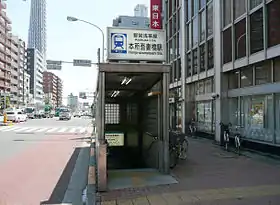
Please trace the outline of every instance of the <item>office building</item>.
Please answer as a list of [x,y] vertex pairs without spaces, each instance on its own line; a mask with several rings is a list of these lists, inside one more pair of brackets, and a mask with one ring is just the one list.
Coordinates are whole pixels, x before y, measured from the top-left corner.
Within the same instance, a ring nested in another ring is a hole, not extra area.
[[10,101],[11,105],[15,106],[24,105],[26,104],[29,98],[30,89],[29,88],[30,80],[30,76],[26,71],[26,63],[25,46],[25,42],[18,37],[10,34],[11,42],[11,60],[12,58],[11,65],[11,84]]
[[4,94],[5,96],[9,96],[10,95],[11,87],[11,37],[9,33],[10,33],[11,29],[11,21],[7,16],[5,11],[6,9],[6,5],[4,2],[0,2],[0,54],[0,94],[1,98],[0,103],[3,108],[2,102],[4,98],[3,99]]
[[113,20],[113,26],[116,27],[136,28],[138,28],[149,29],[150,25],[149,18],[147,17],[129,16],[120,16]]
[[280,1],[276,0],[269,1],[255,0],[185,0],[180,2],[174,0],[170,1],[164,0],[164,25],[167,30],[167,62],[171,64],[170,89],[170,124],[173,128],[178,127],[187,132],[189,122],[194,119],[199,132],[208,133],[217,141],[221,141],[221,131],[219,123],[232,123],[242,135],[247,142],[268,144],[274,146],[280,144],[280,54]]
[[62,103],[62,82],[60,78],[53,73],[51,72],[45,71],[43,74],[43,86],[45,97],[45,103],[50,104],[56,107],[60,106]]
[[79,105],[78,96],[74,96],[72,92],[69,96],[68,94],[67,101],[67,105],[72,111],[76,111],[74,110],[78,109]]
[[28,36],[28,48],[34,48],[38,50],[41,54],[45,62],[46,58],[46,8],[46,0],[31,0],[30,18]]
[[28,73],[30,76],[30,92],[33,96],[34,100],[33,104],[39,104],[44,102],[43,93],[44,95],[43,88],[43,73],[45,70],[44,65],[44,61],[43,56],[37,49],[33,48],[28,48],[27,51],[27,67]]
[[137,17],[148,17],[148,7],[146,5],[142,4],[137,4],[134,9],[134,16]]

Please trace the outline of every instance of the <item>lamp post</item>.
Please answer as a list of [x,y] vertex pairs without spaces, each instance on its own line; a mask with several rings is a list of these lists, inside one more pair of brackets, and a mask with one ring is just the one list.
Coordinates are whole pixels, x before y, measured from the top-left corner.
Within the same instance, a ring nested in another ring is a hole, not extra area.
[[102,36],[102,61],[104,64],[105,60],[105,56],[104,54],[105,48],[105,36],[103,30],[98,26],[97,25],[87,21],[81,19],[75,18],[77,17],[67,16],[67,20],[71,22],[73,22],[78,21],[83,22],[92,26],[96,28],[101,32]]

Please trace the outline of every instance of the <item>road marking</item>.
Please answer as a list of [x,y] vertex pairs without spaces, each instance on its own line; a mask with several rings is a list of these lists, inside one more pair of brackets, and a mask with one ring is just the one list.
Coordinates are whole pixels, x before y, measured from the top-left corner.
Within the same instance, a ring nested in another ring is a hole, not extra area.
[[69,132],[70,133],[75,133],[76,132],[76,128],[71,128]]
[[46,127],[44,128],[40,128],[34,132],[41,132],[45,131],[49,129],[50,128]]
[[84,133],[86,130],[86,128],[82,127],[80,127],[80,129],[79,133]]
[[19,128],[17,127],[9,127],[8,129],[2,130],[0,131],[5,132],[14,131]]
[[59,127],[55,127],[53,128],[49,129],[51,130],[46,131],[46,133],[54,132],[55,130],[59,129]]
[[20,127],[22,128],[18,128],[18,129],[14,131],[19,132],[25,131],[31,128],[29,127]]
[[0,127],[0,131],[6,130],[12,127],[6,126],[2,126],[4,127]]
[[68,128],[62,128],[56,132],[61,133],[62,133],[66,131]]

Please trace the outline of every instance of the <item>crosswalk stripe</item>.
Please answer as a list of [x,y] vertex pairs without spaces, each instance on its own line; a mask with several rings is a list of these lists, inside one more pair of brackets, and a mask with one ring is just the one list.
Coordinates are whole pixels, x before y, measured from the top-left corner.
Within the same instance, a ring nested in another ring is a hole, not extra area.
[[4,132],[14,131],[20,127],[10,127],[7,129],[1,131]]
[[76,128],[71,128],[69,131],[69,133],[75,133],[76,132]]
[[4,127],[0,127],[0,131],[6,130],[12,127],[6,126],[2,126]]
[[59,129],[59,127],[55,127],[53,128],[49,129],[51,130],[46,131],[46,133],[54,132],[55,130]]
[[81,128],[79,133],[84,133],[86,130],[86,128]]
[[49,129],[48,127],[44,127],[46,128],[41,128],[35,131],[36,132],[41,132],[45,131]]
[[68,128],[62,128],[56,132],[61,133],[62,133],[66,131]]
[[32,127],[34,128],[30,128],[27,132],[34,132],[38,129],[40,128],[38,127]]
[[19,132],[25,131],[31,128],[29,127],[21,127],[17,129],[14,131]]

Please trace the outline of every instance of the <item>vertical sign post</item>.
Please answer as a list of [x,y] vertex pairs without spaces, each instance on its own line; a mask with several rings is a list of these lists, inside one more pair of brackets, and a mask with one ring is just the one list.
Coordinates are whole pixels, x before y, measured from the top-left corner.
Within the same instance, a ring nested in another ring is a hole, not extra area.
[[162,0],[150,0],[150,28],[153,29],[162,29]]

